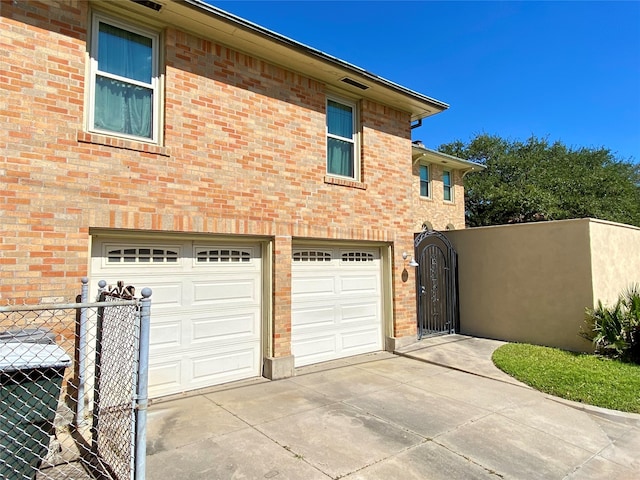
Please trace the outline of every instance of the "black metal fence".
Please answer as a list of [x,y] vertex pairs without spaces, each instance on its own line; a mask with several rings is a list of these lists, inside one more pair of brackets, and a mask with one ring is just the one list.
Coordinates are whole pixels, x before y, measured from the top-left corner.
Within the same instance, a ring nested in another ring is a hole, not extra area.
[[0,307],[0,479],[21,480],[43,479],[62,480],[104,479],[125,480],[144,478],[145,466],[148,336],[151,291],[144,288],[142,298],[136,298],[132,288],[117,287],[107,289],[103,281],[96,301],[90,302],[88,296],[88,281],[84,279],[79,303]]

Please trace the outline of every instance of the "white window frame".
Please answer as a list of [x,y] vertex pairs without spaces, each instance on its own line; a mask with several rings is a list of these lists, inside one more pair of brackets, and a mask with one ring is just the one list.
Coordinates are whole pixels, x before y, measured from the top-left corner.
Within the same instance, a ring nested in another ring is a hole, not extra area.
[[[453,176],[453,172],[450,170],[443,170],[442,174],[443,192],[443,201],[453,203],[454,201],[454,193]],[[445,182],[445,174],[448,174],[449,180],[448,186]],[[448,189],[450,198],[448,199],[445,198],[445,193]]]
[[[432,199],[432,188],[431,169],[429,163],[420,163],[419,166],[418,176],[419,178],[419,194],[420,198],[428,199]],[[427,174],[427,195],[423,195],[421,187],[422,187],[422,181],[421,172],[422,168],[426,168]]]
[[[333,138],[351,143],[353,147],[353,177],[345,176],[329,172],[329,168],[328,147],[327,147],[325,163],[326,163],[326,171],[328,176],[339,178],[344,178],[356,181],[360,181],[360,162],[359,121],[359,111],[357,102],[336,96],[327,95],[325,105],[326,118],[325,125],[325,132],[328,146],[328,139]],[[329,133],[328,116],[328,107],[329,101],[332,101],[350,107],[352,111],[352,131],[353,133],[351,138],[341,136]]]
[[[96,133],[150,143],[159,143],[159,135],[162,115],[160,111],[161,101],[159,70],[159,32],[143,28],[100,13],[92,13],[91,36],[89,79],[89,91],[86,103],[87,107],[87,131]],[[96,80],[97,75],[121,81],[130,84],[139,85],[152,90],[153,99],[152,104],[152,134],[151,138],[132,135],[94,127],[95,121],[95,102]],[[152,76],[150,84],[131,79],[106,72],[99,71],[97,57],[98,51],[99,23],[105,23],[124,30],[150,38],[152,42]]]

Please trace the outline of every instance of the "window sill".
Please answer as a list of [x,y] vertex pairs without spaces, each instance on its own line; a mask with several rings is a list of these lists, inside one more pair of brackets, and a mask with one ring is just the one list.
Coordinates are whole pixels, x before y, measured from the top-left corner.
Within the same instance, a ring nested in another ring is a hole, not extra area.
[[77,141],[80,143],[84,143],[107,146],[122,149],[148,153],[163,156],[170,157],[169,148],[151,144],[121,138],[98,134],[90,133],[82,131],[78,131],[77,136]]
[[326,184],[343,186],[353,188],[364,190],[368,189],[365,183],[338,177],[328,176],[330,175],[325,175],[324,180]]

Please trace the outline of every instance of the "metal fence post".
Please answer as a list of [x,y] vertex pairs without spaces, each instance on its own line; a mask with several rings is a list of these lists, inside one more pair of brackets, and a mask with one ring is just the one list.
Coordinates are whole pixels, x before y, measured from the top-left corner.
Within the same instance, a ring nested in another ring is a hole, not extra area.
[[[80,425],[84,421],[85,391],[86,359],[87,327],[87,309],[82,306],[80,316],[80,326],[78,344],[79,353],[78,358],[78,377],[77,394],[76,417],[76,425]],[[84,304],[88,302],[89,290],[88,282],[90,282],[86,276],[81,279],[82,284],[81,291],[81,303]]]
[[[96,327],[96,341],[94,371],[93,402],[93,414],[91,442],[92,453],[97,454],[99,449],[98,436],[98,427],[101,413],[100,412],[101,376],[102,344],[104,315],[105,309],[103,305],[97,308]],[[106,293],[107,282],[103,280],[98,281],[99,291],[97,298],[97,302],[104,302]]]
[[147,417],[148,395],[149,346],[150,312],[152,290],[149,288],[143,288],[141,292],[143,298],[141,299],[140,320],[139,363],[139,368],[137,390],[137,406],[136,413],[137,417],[136,424],[135,480],[144,480],[146,475],[146,439]]

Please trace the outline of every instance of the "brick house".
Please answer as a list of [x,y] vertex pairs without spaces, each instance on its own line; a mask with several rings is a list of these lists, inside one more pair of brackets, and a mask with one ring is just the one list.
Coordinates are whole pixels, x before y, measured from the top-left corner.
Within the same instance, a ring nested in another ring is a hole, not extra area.
[[413,236],[425,226],[436,229],[464,228],[463,174],[475,166],[411,143],[411,126],[448,106],[196,0],[113,1],[51,0],[42,2],[2,0],[0,46],[2,53],[0,115],[0,206],[2,219],[0,300],[22,303],[61,302],[76,297],[80,277],[88,276],[94,289],[99,279],[152,287],[151,396],[161,396],[260,375],[276,378],[292,375],[294,367],[387,348],[416,338],[415,275],[401,254],[413,251]]

